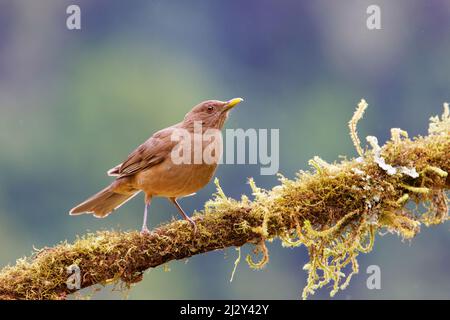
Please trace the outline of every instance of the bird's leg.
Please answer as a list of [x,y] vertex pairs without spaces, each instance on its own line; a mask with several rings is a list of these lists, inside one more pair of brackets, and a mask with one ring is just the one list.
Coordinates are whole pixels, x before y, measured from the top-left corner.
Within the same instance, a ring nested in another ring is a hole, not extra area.
[[148,197],[146,194],[145,199],[145,208],[144,212],[143,223],[141,231],[141,234],[149,234],[150,232],[147,226],[147,221],[148,209],[150,206],[151,201],[151,197]]
[[189,222],[192,226],[194,229],[194,233],[197,233],[197,227],[195,221],[187,215],[178,203],[176,199],[177,198],[170,197],[172,198],[168,198],[176,207],[185,220]]

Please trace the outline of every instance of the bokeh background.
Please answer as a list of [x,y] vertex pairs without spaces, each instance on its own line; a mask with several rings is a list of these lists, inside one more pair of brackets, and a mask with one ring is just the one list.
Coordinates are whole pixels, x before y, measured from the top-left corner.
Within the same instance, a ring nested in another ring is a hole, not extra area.
[[[390,127],[401,127],[413,135],[426,134],[428,117],[442,112],[442,102],[450,100],[450,2],[433,0],[361,1],[231,0],[225,1],[185,0],[120,1],[0,0],[0,264],[4,266],[31,252],[32,247],[51,246],[64,239],[73,240],[79,234],[104,229],[140,229],[143,207],[142,195],[102,221],[89,216],[70,217],[67,213],[71,207],[109,183],[105,171],[120,162],[153,132],[179,121],[191,107],[202,100],[244,97],[246,102],[233,111],[227,124],[227,128],[280,128],[280,172],[291,179],[299,169],[308,169],[307,161],[316,154],[331,162],[341,155],[355,156],[355,152],[348,134],[347,124],[358,101],[364,97],[371,104],[359,128],[361,136],[374,135],[382,142],[387,140]],[[263,271],[251,271],[244,262],[239,265],[233,283],[229,282],[236,254],[233,248],[169,264],[170,271],[159,268],[147,272],[143,280],[128,293],[131,299],[229,299],[298,299],[307,277],[301,266],[308,260],[305,248],[285,249],[276,241],[269,246],[271,261]],[[340,299],[450,298],[449,224],[423,230],[412,242],[403,242],[395,235],[378,236],[373,253],[360,256],[361,273],[353,279],[349,288],[335,296]],[[270,188],[278,182],[276,176],[260,176],[259,165],[221,165],[216,174],[228,196],[251,195],[246,179],[253,176],[260,187]],[[165,199],[157,199],[152,205],[150,223],[154,226],[179,215]],[[194,197],[183,199],[181,204],[189,212],[200,208],[215,190],[211,183]],[[71,3],[81,6],[82,31],[69,31],[66,27],[66,9]],[[382,274],[381,290],[367,290],[365,269],[372,264],[380,266]],[[366,9],[372,3],[381,7],[382,30],[368,30]],[[123,295],[107,287],[93,297],[122,299]],[[329,289],[318,291],[312,299],[328,299]],[[251,247],[244,247],[243,253],[251,252]]]

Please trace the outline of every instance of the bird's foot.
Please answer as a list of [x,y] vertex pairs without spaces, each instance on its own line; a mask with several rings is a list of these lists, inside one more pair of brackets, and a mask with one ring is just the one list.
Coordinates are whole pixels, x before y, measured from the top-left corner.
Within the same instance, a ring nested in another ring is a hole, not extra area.
[[197,235],[198,234],[198,230],[196,222],[191,218],[187,216],[186,217],[186,221],[188,221],[191,225],[192,226],[194,235]]
[[150,235],[151,233],[151,231],[146,227],[148,226],[143,226],[140,233],[142,236],[146,235]]

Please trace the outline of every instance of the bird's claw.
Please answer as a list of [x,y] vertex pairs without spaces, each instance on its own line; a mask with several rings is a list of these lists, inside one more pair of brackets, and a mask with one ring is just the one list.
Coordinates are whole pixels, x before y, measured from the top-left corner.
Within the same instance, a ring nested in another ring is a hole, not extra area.
[[190,223],[193,229],[194,236],[195,235],[199,234],[198,233],[198,230],[196,222],[191,218],[187,217],[186,221]]
[[141,229],[140,233],[142,236],[146,235],[150,235],[151,233],[149,229],[145,226]]

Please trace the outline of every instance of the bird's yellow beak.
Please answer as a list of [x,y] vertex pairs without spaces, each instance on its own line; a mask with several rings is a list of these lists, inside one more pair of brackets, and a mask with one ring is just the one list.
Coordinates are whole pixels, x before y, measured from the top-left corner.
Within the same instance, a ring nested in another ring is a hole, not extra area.
[[226,102],[224,109],[226,111],[227,111],[233,108],[238,104],[242,102],[244,100],[241,98],[234,98]]

